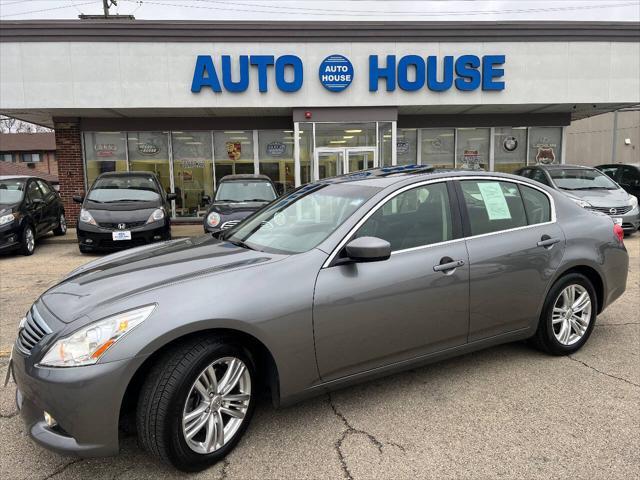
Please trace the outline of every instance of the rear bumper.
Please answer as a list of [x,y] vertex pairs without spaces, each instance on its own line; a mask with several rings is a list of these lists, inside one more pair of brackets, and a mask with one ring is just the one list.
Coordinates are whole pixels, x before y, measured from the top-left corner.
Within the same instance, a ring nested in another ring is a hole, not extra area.
[[111,251],[119,250],[144,245],[155,242],[168,240],[171,239],[170,225],[167,220],[163,225],[150,224],[135,229],[131,229],[131,240],[126,240],[114,241],[112,236],[113,230],[97,227],[78,224],[77,233],[79,245],[88,250]]

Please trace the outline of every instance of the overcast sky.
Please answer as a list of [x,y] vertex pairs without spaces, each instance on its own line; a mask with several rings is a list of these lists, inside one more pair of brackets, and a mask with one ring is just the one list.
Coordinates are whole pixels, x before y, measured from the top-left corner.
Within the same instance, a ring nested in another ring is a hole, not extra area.
[[[289,0],[117,0],[118,6],[110,8],[112,14],[134,14],[137,19],[224,20],[318,20],[329,21],[352,20],[429,20],[433,21],[474,20],[565,20],[640,21],[640,0],[527,0],[493,1],[473,0],[425,1],[383,0]],[[4,20],[35,19],[64,19],[77,18],[78,14],[102,14],[102,0],[0,0],[0,18]]]

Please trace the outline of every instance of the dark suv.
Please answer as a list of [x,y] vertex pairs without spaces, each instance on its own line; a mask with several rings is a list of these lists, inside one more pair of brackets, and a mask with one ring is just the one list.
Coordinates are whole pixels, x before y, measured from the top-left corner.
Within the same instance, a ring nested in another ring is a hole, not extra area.
[[55,235],[65,235],[67,228],[63,203],[51,184],[41,178],[25,176],[0,176],[0,251],[19,249],[25,255],[30,255],[34,252],[36,239],[52,230]]
[[607,164],[594,167],[607,175],[620,185],[621,187],[631,195],[638,197],[640,197],[640,164]]
[[230,228],[236,225],[242,220],[258,210],[277,197],[275,185],[267,175],[242,174],[240,175],[229,175],[222,178],[219,184],[213,201],[210,205],[203,222],[205,233],[219,232]]
[[171,238],[170,221],[169,215],[170,209],[169,202],[175,198],[175,194],[164,192],[156,175],[150,172],[113,172],[100,175],[95,181],[86,196],[74,196],[74,202],[83,203],[77,225],[79,249],[82,253],[98,250],[113,250],[146,244]]

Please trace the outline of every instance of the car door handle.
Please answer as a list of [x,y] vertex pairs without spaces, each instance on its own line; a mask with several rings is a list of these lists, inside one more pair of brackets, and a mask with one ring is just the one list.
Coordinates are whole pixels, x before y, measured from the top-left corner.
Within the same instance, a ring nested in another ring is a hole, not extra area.
[[541,239],[541,240],[537,242],[537,246],[542,247],[546,247],[544,248],[550,247],[557,243],[558,243],[562,240],[558,238],[552,238],[547,235],[544,235]]
[[433,266],[433,270],[437,272],[443,272],[457,268],[462,266],[466,263],[462,260],[454,260],[456,261],[452,261],[435,265]]

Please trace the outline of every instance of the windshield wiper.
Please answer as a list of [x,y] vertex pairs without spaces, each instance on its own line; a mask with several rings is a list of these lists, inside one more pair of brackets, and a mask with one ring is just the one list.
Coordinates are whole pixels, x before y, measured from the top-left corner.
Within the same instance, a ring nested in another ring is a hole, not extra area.
[[606,190],[610,190],[610,188],[609,187],[599,186],[590,186],[588,187],[580,187],[572,189],[573,190],[602,190],[602,189]]
[[253,199],[247,200],[245,201],[252,202],[268,202],[271,200],[265,199],[255,198]]
[[251,247],[243,241],[241,240],[232,240],[226,239],[225,241],[237,246],[251,250],[255,250],[255,249]]
[[135,199],[117,199],[119,200],[115,200],[103,202],[104,203],[109,203],[126,202],[145,202],[145,200]]

